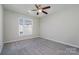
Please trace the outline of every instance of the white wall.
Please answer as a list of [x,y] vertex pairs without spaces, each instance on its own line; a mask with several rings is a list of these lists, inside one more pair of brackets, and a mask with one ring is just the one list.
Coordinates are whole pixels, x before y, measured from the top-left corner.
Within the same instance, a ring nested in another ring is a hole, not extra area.
[[[12,11],[4,10],[4,41],[5,43],[10,42],[17,41],[21,40],[26,39],[37,37],[39,36],[39,20],[35,18],[31,18],[33,19],[33,35],[27,36],[22,37],[24,36],[20,37],[19,36],[19,30],[18,21],[20,16],[26,16],[26,15],[20,14]],[[29,16],[27,16],[27,17],[28,17]]]
[[43,38],[48,39],[54,41],[55,41],[66,44],[71,45],[77,47],[79,47],[79,6],[75,6],[73,7],[73,6],[68,8],[62,9],[51,15],[43,18],[40,20],[40,36]]
[[3,42],[3,12],[2,5],[0,5],[0,54],[3,46],[2,40]]

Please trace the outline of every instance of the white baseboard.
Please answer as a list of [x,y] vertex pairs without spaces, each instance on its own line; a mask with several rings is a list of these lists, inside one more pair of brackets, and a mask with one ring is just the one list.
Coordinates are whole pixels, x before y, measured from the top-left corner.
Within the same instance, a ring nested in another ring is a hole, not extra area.
[[[68,45],[74,47],[79,48],[79,46],[77,45],[71,44],[69,43],[56,40],[53,39],[53,40],[46,37],[34,36],[35,37],[26,38],[28,39],[37,38],[38,37],[49,40],[60,43],[66,45]],[[9,43],[19,41],[24,40],[26,39],[20,39],[20,40],[8,41],[2,43]]]
[[53,41],[59,43],[70,46],[74,47],[79,48],[79,46],[77,45],[72,44],[60,41],[56,40],[52,39],[54,40],[44,37],[41,37],[41,38]]

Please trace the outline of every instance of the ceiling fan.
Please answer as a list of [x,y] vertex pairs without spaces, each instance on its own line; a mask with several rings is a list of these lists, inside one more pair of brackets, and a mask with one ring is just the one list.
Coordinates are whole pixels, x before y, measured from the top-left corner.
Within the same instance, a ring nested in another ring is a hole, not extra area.
[[39,4],[35,4],[36,9],[31,10],[33,11],[37,11],[37,15],[39,15],[40,12],[41,14],[41,12],[45,14],[48,14],[45,10],[50,8],[50,6],[42,7],[43,6]]

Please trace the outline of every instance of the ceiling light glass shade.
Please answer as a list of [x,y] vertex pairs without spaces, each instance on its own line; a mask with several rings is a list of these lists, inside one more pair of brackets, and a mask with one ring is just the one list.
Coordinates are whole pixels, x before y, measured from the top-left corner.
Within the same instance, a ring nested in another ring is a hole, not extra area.
[[42,9],[39,9],[38,12],[42,12]]

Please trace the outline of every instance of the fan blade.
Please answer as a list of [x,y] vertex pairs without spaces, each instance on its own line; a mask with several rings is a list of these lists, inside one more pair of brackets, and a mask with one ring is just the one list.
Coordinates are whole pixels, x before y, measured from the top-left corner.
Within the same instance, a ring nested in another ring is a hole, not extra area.
[[41,9],[47,9],[51,7],[49,6],[45,7]]
[[39,15],[38,11],[37,14],[38,15]]
[[38,9],[39,8],[37,4],[35,4],[36,8]]
[[38,11],[35,9],[33,10],[31,11]]
[[47,12],[43,11],[42,10],[43,13],[48,14]]

